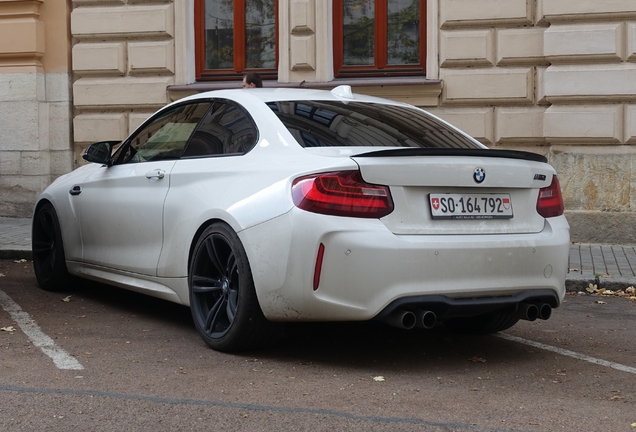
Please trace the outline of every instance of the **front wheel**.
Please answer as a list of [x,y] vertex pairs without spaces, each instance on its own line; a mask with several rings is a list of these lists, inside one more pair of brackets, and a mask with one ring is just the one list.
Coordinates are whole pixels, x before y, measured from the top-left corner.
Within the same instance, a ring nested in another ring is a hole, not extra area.
[[55,210],[51,204],[48,202],[39,207],[34,217],[32,231],[32,247],[34,271],[38,284],[42,289],[50,291],[59,291],[66,288],[69,280],[69,275],[67,270],[60,226]]
[[274,332],[274,324],[266,320],[259,306],[249,263],[244,249],[236,233],[226,223],[213,223],[201,234],[195,246],[189,270],[190,305],[195,327],[205,342],[215,350],[227,352],[259,348],[269,342]]

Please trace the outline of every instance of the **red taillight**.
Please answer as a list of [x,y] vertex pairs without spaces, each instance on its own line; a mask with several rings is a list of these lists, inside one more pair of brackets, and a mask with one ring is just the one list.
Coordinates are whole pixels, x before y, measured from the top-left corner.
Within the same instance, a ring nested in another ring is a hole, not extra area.
[[299,178],[294,181],[292,187],[292,196],[294,203],[298,208],[311,212],[337,216],[342,216],[366,218],[381,218],[393,212],[393,204],[388,186],[370,184],[363,181],[359,171],[343,171],[317,174]]
[[564,205],[559,182],[557,177],[555,174],[552,179],[552,183],[548,187],[540,189],[536,208],[538,213],[545,218],[553,217],[562,215],[564,212]]

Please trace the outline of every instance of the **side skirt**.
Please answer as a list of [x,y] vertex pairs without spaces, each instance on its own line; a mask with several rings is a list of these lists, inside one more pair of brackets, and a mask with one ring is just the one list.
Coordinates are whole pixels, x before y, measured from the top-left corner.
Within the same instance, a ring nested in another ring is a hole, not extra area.
[[95,281],[159,298],[183,305],[189,306],[188,285],[187,278],[162,278],[121,271],[109,268],[85,264],[71,261],[67,261],[67,267],[70,274],[78,277]]

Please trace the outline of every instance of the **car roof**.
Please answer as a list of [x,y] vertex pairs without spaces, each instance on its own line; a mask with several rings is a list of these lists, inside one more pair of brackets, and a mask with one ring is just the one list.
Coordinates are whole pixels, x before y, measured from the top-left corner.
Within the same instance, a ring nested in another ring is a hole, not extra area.
[[270,102],[285,101],[320,100],[327,101],[356,102],[379,103],[393,105],[406,105],[395,101],[359,94],[353,93],[350,86],[343,85],[335,87],[332,91],[327,90],[294,88],[262,88],[240,89],[217,90],[200,93],[179,100],[176,102],[183,102],[191,100],[196,100],[212,98],[225,98],[238,101],[258,100],[264,103]]

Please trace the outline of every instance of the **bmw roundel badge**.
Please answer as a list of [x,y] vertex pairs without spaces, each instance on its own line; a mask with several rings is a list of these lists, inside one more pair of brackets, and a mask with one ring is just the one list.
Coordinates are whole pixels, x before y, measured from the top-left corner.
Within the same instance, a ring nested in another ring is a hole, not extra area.
[[482,183],[485,179],[485,172],[483,168],[477,167],[474,172],[473,177],[476,183]]

